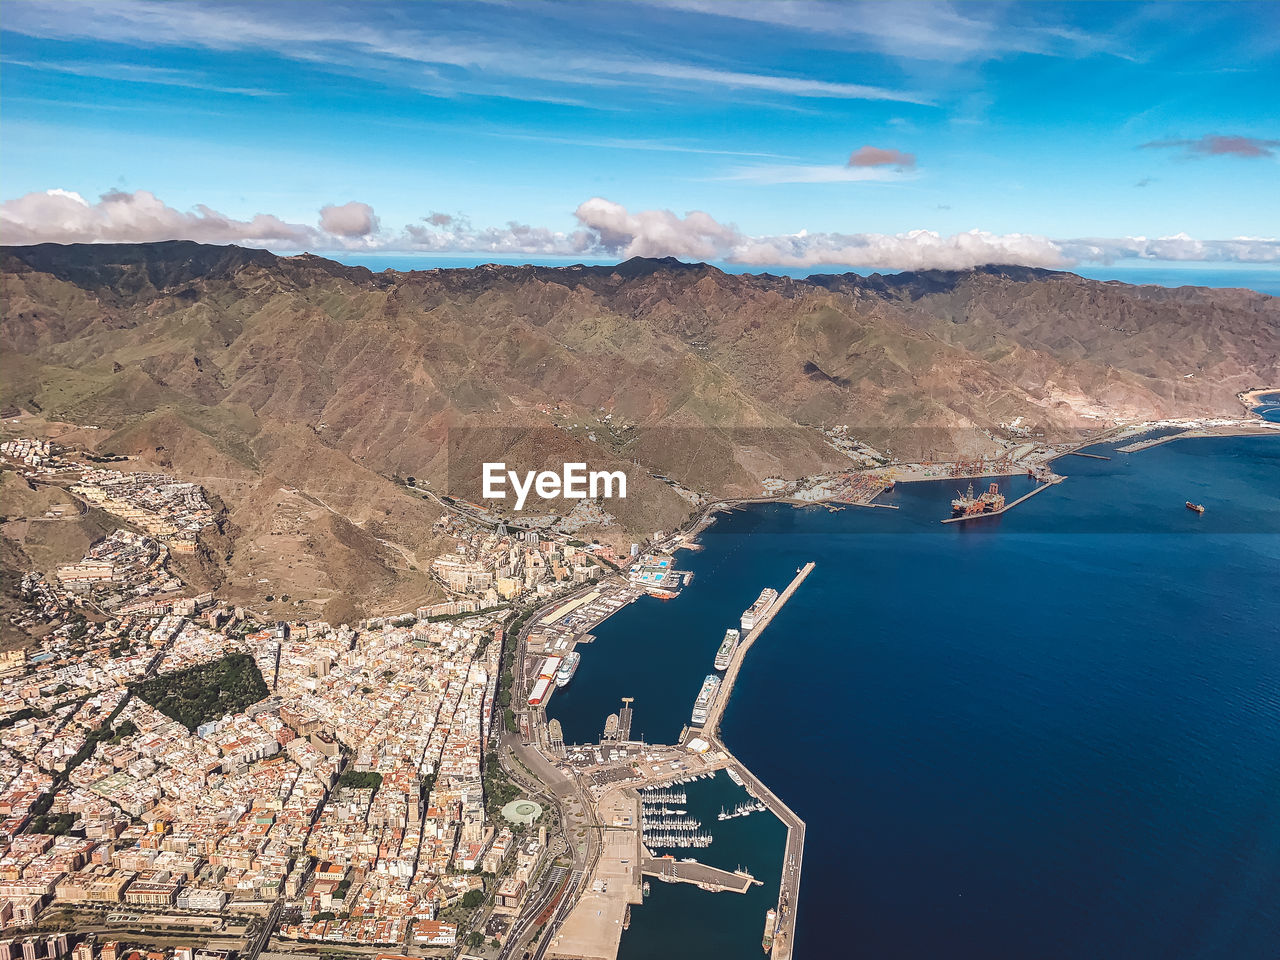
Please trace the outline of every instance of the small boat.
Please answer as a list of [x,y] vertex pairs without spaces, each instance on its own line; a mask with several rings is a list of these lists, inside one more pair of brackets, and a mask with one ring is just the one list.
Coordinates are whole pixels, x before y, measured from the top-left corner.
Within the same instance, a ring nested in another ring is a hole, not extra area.
[[1190,501],[1186,501],[1185,505],[1187,509],[1191,510],[1199,514],[1203,514],[1205,510],[1204,506],[1201,504],[1194,504]]

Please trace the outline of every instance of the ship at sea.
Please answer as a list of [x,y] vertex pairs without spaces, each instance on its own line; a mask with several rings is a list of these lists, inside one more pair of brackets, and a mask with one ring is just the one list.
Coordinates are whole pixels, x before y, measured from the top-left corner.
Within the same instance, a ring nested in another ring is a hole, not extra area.
[[762,943],[763,950],[766,955],[770,954],[772,950],[777,920],[777,913],[775,909],[769,909],[766,914],[766,919]]
[[1194,504],[1188,500],[1185,505],[1187,509],[1191,510],[1199,514],[1203,514],[1205,509],[1203,505],[1199,504]]
[[720,678],[714,675],[708,675],[705,679],[695,702],[691,717],[692,724],[700,726],[706,722],[710,708],[720,684]]
[[740,624],[743,631],[749,631],[756,627],[778,598],[778,592],[772,588],[765,588],[755,602],[741,615]]
[[581,660],[581,654],[575,651],[566,654],[555,675],[555,683],[557,687],[564,687],[569,683],[577,669]]
[[741,633],[735,629],[727,630],[721,645],[715,657],[714,664],[715,669],[721,671],[727,670],[731,662],[733,654],[737,646]]
[[975,496],[972,482],[970,482],[966,493],[958,495],[951,503],[953,518],[974,517],[1001,512],[1005,507],[1005,496],[999,492],[999,484],[993,481],[989,486],[988,490],[979,495]]

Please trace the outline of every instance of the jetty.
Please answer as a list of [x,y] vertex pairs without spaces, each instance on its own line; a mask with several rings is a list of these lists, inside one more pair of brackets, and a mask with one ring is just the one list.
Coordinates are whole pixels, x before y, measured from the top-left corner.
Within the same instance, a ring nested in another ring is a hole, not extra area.
[[707,719],[701,729],[708,733],[717,734],[720,720],[725,706],[729,698],[739,670],[747,652],[755,641],[815,567],[815,563],[811,561],[799,569],[796,576],[754,627],[739,644],[732,657],[716,697],[708,710]]
[[678,860],[671,856],[655,857],[648,855],[646,850],[646,855],[642,863],[642,874],[666,882],[693,884],[711,892],[730,892],[746,894],[753,884],[758,885],[762,883],[746,871],[727,871],[691,860]]
[[1137,441],[1115,448],[1118,452],[1133,453],[1182,438],[1191,434],[1189,429]]
[[1080,450],[1072,450],[1067,452],[1067,455],[1071,455],[1081,457],[1107,461],[1111,459],[1110,457],[1097,454],[1087,453]]
[[725,747],[719,736],[719,723],[744,659],[751,646],[817,565],[811,561],[802,566],[786,589],[735,650],[716,699],[709,710],[707,721],[700,730],[696,727],[689,731],[690,740],[701,738],[723,755],[725,767],[734,766],[749,793],[759,799],[786,826],[787,830],[777,910],[777,926],[772,948],[773,960],[790,960],[794,933],[804,846],[805,824],[786,804]]
[[1001,508],[989,512],[946,518],[940,521],[945,524],[976,520],[1000,515],[1010,510],[1063,479],[1059,478],[1039,485],[1032,490]]

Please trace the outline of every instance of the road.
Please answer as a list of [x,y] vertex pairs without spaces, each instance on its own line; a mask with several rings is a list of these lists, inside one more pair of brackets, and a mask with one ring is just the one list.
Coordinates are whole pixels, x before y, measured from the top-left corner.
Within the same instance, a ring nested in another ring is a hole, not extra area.
[[543,960],[551,942],[555,932],[564,921],[573,907],[584,879],[584,874],[580,871],[574,871],[570,878],[564,894],[553,915],[547,925],[547,931],[540,942],[531,960]]
[[[565,890],[565,896],[548,926],[554,928],[556,919],[565,901],[571,898],[581,880],[581,873],[577,871],[570,872],[567,868],[557,865],[548,869],[542,886],[526,902],[520,914],[508,933],[502,949],[499,953],[498,960],[507,960],[519,953],[527,936],[535,929],[537,919],[550,904],[568,875],[569,883]],[[550,940],[550,935],[543,937],[544,943]]]
[[278,923],[285,901],[281,898],[276,900],[264,921],[260,931],[256,936],[252,945],[244,954],[244,960],[257,960],[269,941]]
[[[504,769],[515,781],[535,795],[546,797],[557,806],[573,874],[563,899],[547,926],[543,939],[542,951],[575,902],[584,877],[589,874],[600,853],[600,827],[585,786],[577,777],[566,774],[538,748],[538,743],[546,743],[545,726],[539,714],[531,713],[529,717],[531,740],[526,742],[519,732],[511,733],[503,729],[499,738],[499,758]],[[527,695],[523,667],[528,632],[539,624],[542,617],[559,606],[600,586],[599,580],[560,596],[536,609],[512,641],[516,644],[511,695],[512,708],[519,713]],[[508,936],[500,957],[505,958],[514,954],[529,929],[518,921]],[[529,783],[530,772],[539,782]],[[531,914],[534,918],[541,912],[540,908]]]

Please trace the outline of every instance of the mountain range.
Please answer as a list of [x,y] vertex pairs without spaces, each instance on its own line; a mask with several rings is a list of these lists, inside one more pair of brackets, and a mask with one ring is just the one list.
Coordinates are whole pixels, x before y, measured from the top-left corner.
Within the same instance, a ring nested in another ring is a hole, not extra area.
[[[442,511],[422,490],[476,499],[483,460],[542,466],[569,460],[629,467],[629,497],[601,504],[617,522],[582,534],[621,544],[679,523],[691,506],[663,477],[717,497],[758,495],[765,476],[797,477],[849,465],[820,432],[838,424],[876,449],[906,458],[943,458],[990,451],[1008,423],[1050,439],[1124,420],[1241,413],[1238,392],[1280,380],[1280,299],[1247,290],[1135,286],[1022,267],[806,278],[728,274],[704,264],[638,258],[613,266],[503,266],[379,273],[313,256],[177,241],[142,245],[46,245],[0,248],[4,300],[0,342],[0,405],[25,411],[69,443],[103,454],[122,455],[199,482],[225,505],[225,522],[188,573],[235,596],[254,598],[260,581],[321,602],[331,621],[438,597],[426,570],[442,539],[433,525]],[[62,562],[66,550],[6,542],[4,564]]]

